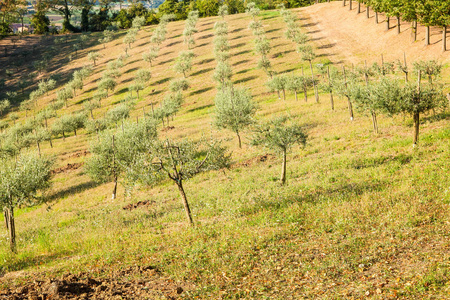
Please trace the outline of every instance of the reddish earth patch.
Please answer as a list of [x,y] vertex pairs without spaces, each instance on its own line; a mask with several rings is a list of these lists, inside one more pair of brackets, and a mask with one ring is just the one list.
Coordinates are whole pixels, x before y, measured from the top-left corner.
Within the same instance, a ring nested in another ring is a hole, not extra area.
[[175,129],[175,127],[173,126],[169,126],[162,128],[161,132],[162,131],[165,132],[165,131],[169,131]]
[[264,154],[266,155],[261,155],[244,161],[236,163],[237,164],[232,165],[231,169],[242,167],[249,167],[255,164],[260,162],[264,162],[269,160],[273,160],[277,157],[271,154]]
[[147,200],[145,201],[140,201],[136,203],[131,203],[123,207],[123,210],[131,210],[129,211],[142,207],[147,207],[156,202],[148,200]]
[[69,163],[65,166],[61,167],[55,169],[51,171],[51,174],[57,174],[64,173],[71,170],[75,170],[81,167],[84,163],[72,163],[74,164]]
[[95,279],[85,273],[79,275],[67,274],[62,276],[58,279],[54,278],[45,281],[37,279],[23,286],[17,287],[12,287],[6,290],[0,291],[0,299],[37,299],[41,300],[54,299],[176,299],[182,296],[185,290],[192,289],[191,285],[184,283],[175,283],[171,279],[163,277],[160,272],[153,267],[149,266],[147,267],[136,267],[121,271],[115,272],[114,278],[99,278]]
[[86,156],[91,153],[89,152],[91,151],[85,150],[81,150],[83,151],[78,151],[70,155],[69,154],[69,158],[76,157]]

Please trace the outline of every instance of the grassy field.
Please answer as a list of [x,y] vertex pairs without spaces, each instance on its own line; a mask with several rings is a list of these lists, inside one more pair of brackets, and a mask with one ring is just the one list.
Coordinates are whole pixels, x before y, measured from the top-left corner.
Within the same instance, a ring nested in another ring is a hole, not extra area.
[[[46,278],[68,273],[86,272],[97,277],[114,276],[115,271],[138,265],[151,265],[171,280],[192,285],[180,296],[189,299],[345,299],[371,297],[377,299],[448,298],[450,294],[450,137],[449,114],[444,112],[422,117],[420,147],[412,148],[412,118],[379,116],[380,135],[373,134],[370,117],[358,114],[352,123],[348,116],[346,100],[337,98],[335,111],[331,111],[327,94],[321,94],[320,103],[315,103],[312,90],[308,102],[298,101],[289,92],[285,102],[264,87],[268,77],[256,67],[258,58],[254,51],[254,37],[247,27],[251,18],[243,14],[228,16],[234,84],[250,89],[259,107],[257,118],[263,120],[286,113],[305,128],[309,137],[305,148],[295,148],[288,156],[287,186],[281,187],[278,182],[282,159],[266,150],[245,145],[239,150],[236,137],[229,131],[219,131],[212,126],[216,88],[212,76],[216,63],[213,52],[213,24],[219,17],[200,19],[197,28],[194,66],[189,78],[191,85],[181,111],[170,124],[175,128],[160,130],[159,135],[176,139],[185,137],[198,138],[204,135],[222,138],[233,153],[232,169],[203,173],[185,184],[196,226],[190,228],[185,221],[183,208],[174,184],[168,181],[152,189],[139,187],[126,196],[121,185],[118,200],[110,200],[112,184],[96,184],[85,175],[82,167],[68,168],[54,177],[48,205],[17,210],[18,255],[9,253],[6,230],[0,232],[0,287],[18,286],[36,278]],[[183,21],[168,24],[168,36],[153,67],[142,61],[142,53],[148,48],[152,27],[144,27],[133,45],[114,93],[93,113],[98,118],[128,94],[127,88],[138,68],[149,68],[152,72],[151,85],[146,88],[130,119],[142,118],[143,110],[149,113],[151,104],[159,102],[167,91],[170,79],[181,77],[171,69],[179,51],[187,48],[182,41]],[[96,49],[103,55],[82,92],[59,115],[81,110],[84,102],[95,94],[96,84],[109,62],[123,53],[122,32],[105,49],[99,44],[80,51],[76,59],[51,69],[52,74],[61,74],[61,83],[75,70],[88,63],[86,54]],[[284,37],[285,25],[276,11],[265,11],[260,15],[272,46],[270,59],[276,71],[300,74],[302,66],[308,74],[308,65],[301,61],[294,44]],[[58,156],[57,167],[83,162],[90,142],[97,139],[82,132],[78,135],[54,141],[54,148],[44,145],[43,152]],[[122,209],[126,204],[149,200],[149,205],[131,210]],[[340,59],[338,50],[335,57],[321,56],[314,62],[327,64]],[[56,90],[39,100],[39,108],[45,107],[55,96]],[[70,44],[61,46],[60,61],[70,52]],[[308,23],[303,10],[295,10],[303,23]]]

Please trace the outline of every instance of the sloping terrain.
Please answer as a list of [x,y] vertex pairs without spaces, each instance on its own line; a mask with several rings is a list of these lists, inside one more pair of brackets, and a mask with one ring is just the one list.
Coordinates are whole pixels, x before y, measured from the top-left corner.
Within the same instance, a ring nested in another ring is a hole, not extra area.
[[[257,66],[258,57],[254,51],[254,38],[248,27],[251,17],[242,14],[228,16],[233,74],[232,80],[236,85],[249,88],[259,107],[257,119],[266,120],[276,115],[288,114],[308,131],[308,142],[305,148],[294,148],[288,157],[288,185],[282,187],[277,183],[282,159],[264,149],[248,145],[249,133],[245,133],[244,148],[238,149],[235,134],[212,127],[216,86],[212,78],[216,63],[213,52],[213,24],[219,17],[200,19],[197,26],[194,66],[189,76],[191,87],[185,94],[185,104],[168,127],[158,130],[161,137],[182,138],[199,138],[203,135],[222,138],[233,153],[233,168],[202,174],[186,183],[186,191],[190,200],[196,226],[191,228],[185,222],[183,209],[173,182],[166,182],[153,188],[140,187],[128,193],[119,185],[118,200],[109,200],[113,184],[97,184],[84,174],[82,165],[91,141],[97,138],[84,132],[55,140],[53,149],[47,144],[42,147],[44,153],[57,155],[58,159],[48,204],[34,208],[24,208],[17,212],[18,255],[9,254],[6,231],[0,233],[0,298],[16,293],[17,298],[53,294],[63,298],[102,297],[132,298],[130,290],[152,299],[178,297],[189,299],[293,299],[312,298],[339,299],[372,297],[380,299],[448,297],[450,288],[449,250],[450,214],[450,133],[448,112],[423,116],[420,147],[412,149],[411,117],[379,117],[380,135],[373,134],[369,116],[358,114],[353,122],[349,122],[346,100],[337,98],[335,111],[331,111],[327,94],[321,94],[320,103],[314,103],[312,90],[308,102],[294,100],[294,95],[287,92],[287,101],[280,100],[265,87],[267,76]],[[294,10],[320,54],[314,63],[356,64],[379,61],[381,52],[387,61],[402,58],[405,50],[409,60],[434,57],[446,63],[450,52],[442,54],[439,44],[423,47],[421,41],[410,44],[408,30],[397,36],[394,29],[386,33],[383,25],[349,11],[336,1]],[[132,120],[139,119],[164,97],[171,79],[181,77],[172,68],[178,52],[188,47],[183,44],[184,21],[168,24],[168,38],[161,46],[160,55],[152,66],[142,60],[142,53],[150,47],[149,41],[153,26],[143,28],[131,49],[114,93],[93,113],[97,119],[130,94],[127,89],[139,68],[149,68],[153,78],[132,113]],[[106,64],[124,53],[123,32],[118,32],[115,40],[105,46],[95,44],[100,34],[92,34],[92,42],[75,56],[72,50],[73,35],[66,44],[54,45],[51,37],[43,41],[60,49],[47,74],[60,74],[62,83],[77,69],[89,63],[86,56],[89,51],[97,50],[103,55],[83,89],[58,115],[83,110],[83,102],[93,96]],[[272,47],[270,59],[277,73],[308,73],[309,65],[301,61],[294,44],[284,37],[285,24],[277,11],[264,11],[260,15]],[[56,89],[39,99],[37,111],[55,98]],[[25,113],[20,111],[18,123],[24,121]],[[12,76],[6,84],[19,80],[19,76]],[[12,61],[2,58],[10,69]],[[29,71],[25,65],[20,73]],[[438,34],[432,40],[438,43]]]

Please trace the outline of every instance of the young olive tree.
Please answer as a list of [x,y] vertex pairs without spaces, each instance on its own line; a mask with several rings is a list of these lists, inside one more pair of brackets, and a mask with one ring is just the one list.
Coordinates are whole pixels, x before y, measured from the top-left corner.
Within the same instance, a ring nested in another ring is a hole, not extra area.
[[228,11],[228,5],[224,4],[220,6],[218,12],[218,16],[222,17],[223,21],[224,20],[226,16],[227,16],[229,12]]
[[5,219],[9,235],[10,248],[12,252],[16,252],[16,234],[14,214],[15,207],[32,206],[37,206],[45,200],[44,193],[50,186],[51,173],[51,169],[54,163],[54,159],[46,157],[37,157],[34,155],[22,155],[15,159],[0,159],[2,167],[0,170],[0,205],[4,207]]
[[418,145],[419,137],[420,115],[434,109],[446,107],[448,104],[448,100],[444,96],[441,90],[435,87],[430,84],[430,86],[420,86],[420,83],[417,87],[412,84],[407,84],[404,88],[402,97],[400,103],[398,103],[398,111],[409,114],[413,115],[414,125],[414,134],[413,145],[414,147]]
[[192,69],[192,62],[194,55],[195,54],[191,51],[181,51],[176,61],[174,68],[176,72],[181,73],[183,74],[184,78],[188,78],[186,74]]
[[100,57],[101,59],[101,54],[96,51],[92,51],[88,53],[88,59],[89,61],[93,61],[94,66],[96,66],[96,62]]
[[315,94],[315,99],[317,103],[319,102],[319,98],[318,91],[316,83],[314,76],[314,70],[313,72],[312,62],[316,57],[316,55],[313,50],[312,46],[308,45],[303,45],[305,46],[300,47],[301,59],[304,61],[308,61],[310,66],[311,73],[311,77],[313,81],[313,85]]
[[99,39],[99,42],[103,44],[105,50],[106,46],[106,42],[107,43],[111,41],[112,41],[114,32],[110,30],[104,30],[103,33],[103,37]]
[[144,53],[143,54],[143,60],[147,62],[152,66],[152,62],[157,58],[159,51],[159,47],[155,46],[156,47],[151,47],[149,51]]
[[149,121],[145,122],[135,123],[129,123],[125,125],[123,130],[116,133],[110,131],[101,133],[99,139],[91,143],[90,147],[91,157],[86,160],[85,165],[86,173],[94,180],[98,182],[114,182],[112,194],[112,199],[116,199],[118,182],[122,179],[130,164],[132,164],[138,155],[148,149],[148,145],[152,140],[156,138],[156,133],[155,126]]
[[228,87],[218,91],[215,100],[215,126],[233,131],[235,132],[238,138],[239,148],[242,148],[240,133],[250,125],[254,123],[254,118],[257,108],[256,104],[252,100],[252,96],[248,90],[239,88],[235,89],[232,87]]
[[252,142],[253,145],[262,145],[281,154],[283,159],[280,182],[283,186],[286,181],[286,174],[287,154],[295,144],[305,145],[307,137],[302,128],[297,124],[284,124],[289,120],[285,117],[279,117],[256,127],[254,136]]
[[294,92],[295,96],[295,100],[298,100],[298,95],[297,97],[298,92],[303,91],[304,93],[304,98],[306,103],[307,99],[307,92],[309,88],[313,87],[313,81],[310,77],[293,75],[288,77],[287,76],[287,80],[285,88],[290,91]]
[[278,75],[276,76],[275,76],[267,82],[267,86],[268,86],[271,92],[277,91],[276,92],[278,93],[278,98],[281,99],[280,91],[284,92],[283,93],[283,100],[286,100],[285,92],[287,88],[288,84],[288,77],[285,75]]
[[9,109],[11,105],[9,100],[7,99],[3,99],[5,100],[0,101],[0,116],[3,116],[3,113]]
[[179,78],[181,79],[178,79],[170,81],[169,86],[169,90],[174,93],[185,91],[190,87],[189,81],[184,78]]
[[228,167],[230,162],[230,156],[220,142],[212,140],[209,142],[205,140],[196,141],[188,140],[177,141],[165,140],[166,141],[155,140],[149,147],[138,156],[130,166],[128,174],[130,178],[148,185],[153,186],[168,178],[172,180],[177,185],[185,211],[187,219],[190,225],[194,225],[189,204],[184,187],[184,182],[190,179],[199,173]]

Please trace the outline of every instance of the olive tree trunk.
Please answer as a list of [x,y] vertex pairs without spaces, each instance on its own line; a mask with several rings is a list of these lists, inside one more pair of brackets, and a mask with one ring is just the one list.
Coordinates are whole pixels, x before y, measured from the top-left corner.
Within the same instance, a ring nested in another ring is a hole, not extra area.
[[443,38],[442,36],[443,42],[443,51],[444,53],[447,49],[447,40],[446,42],[447,38],[447,26],[443,26]]
[[7,220],[8,226],[7,226],[9,233],[10,246],[10,250],[13,252],[16,252],[16,238],[15,225],[14,214],[14,210],[12,206],[10,206],[6,208],[7,212]]
[[430,26],[426,26],[426,30],[425,43],[426,45],[430,45]]
[[281,185],[284,185],[286,181],[286,165],[287,155],[287,151],[285,148],[283,151],[283,156],[282,167],[280,181]]
[[311,75],[312,77],[314,90],[316,103],[320,102],[319,101],[318,89],[314,78],[314,74],[312,65],[312,61],[310,60],[309,62],[311,71]]
[[241,141],[241,139],[239,131],[236,131],[237,136],[238,138],[239,148],[242,148]]
[[414,138],[413,147],[416,147],[418,145],[419,135],[420,116],[420,115],[417,111],[413,116],[414,120]]
[[400,34],[401,32],[401,21],[400,16],[395,17],[397,18],[397,34]]
[[177,180],[176,183],[180,193],[182,202],[185,210],[186,216],[188,220],[190,225],[194,225],[193,220],[191,214],[190,208],[188,203],[186,195],[183,187],[182,180]]

